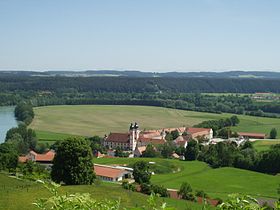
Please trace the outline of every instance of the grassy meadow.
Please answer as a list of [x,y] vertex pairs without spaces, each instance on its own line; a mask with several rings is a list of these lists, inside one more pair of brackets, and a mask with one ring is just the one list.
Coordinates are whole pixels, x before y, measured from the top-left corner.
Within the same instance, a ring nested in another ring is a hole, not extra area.
[[[47,198],[51,196],[51,195],[42,185],[27,181],[19,180],[12,178],[5,176],[7,175],[0,174],[0,210],[34,210],[39,209],[31,204],[37,200],[35,199],[42,198]],[[123,189],[120,185],[116,184],[106,183],[102,183],[96,187],[95,185],[63,186],[59,189],[61,194],[72,193],[90,193],[93,199],[100,200],[106,199],[115,200],[120,200],[123,207],[129,207],[142,206],[147,204],[146,199],[147,201],[148,196],[140,193],[132,192]],[[166,202],[171,205],[177,208],[175,209],[182,210],[187,209],[200,210],[202,206],[196,203],[189,202],[181,200],[176,200],[168,198],[159,199],[160,202]]]
[[[74,105],[72,106],[63,105],[59,106],[52,106],[38,107],[34,108],[35,113],[35,117],[31,125],[31,128],[35,129],[38,135],[41,140],[49,141],[62,139],[70,135],[85,136],[91,136],[96,135],[103,136],[111,132],[123,132],[127,131],[130,122],[138,122],[140,129],[159,129],[165,127],[192,126],[206,120],[226,118],[232,116],[232,114],[216,114],[181,110],[158,107],[142,106],[110,105]],[[257,132],[269,134],[271,128],[275,128],[280,131],[280,119],[249,116],[243,115],[239,115],[240,123],[237,127],[233,127],[233,130],[247,132]]]
[[271,140],[265,139],[267,140],[260,140],[253,142],[253,144],[254,148],[258,151],[262,151],[269,150],[269,149],[272,145],[279,144],[280,144],[280,140],[273,140],[269,139]]
[[[277,188],[280,183],[280,176],[274,176],[241,169],[227,167],[215,169],[213,169],[203,162],[195,161],[183,161],[167,159],[150,158],[141,158],[141,160],[154,162],[160,166],[166,164],[171,164],[176,166],[179,170],[175,171],[172,173],[162,173],[153,175],[151,181],[155,184],[159,184],[172,189],[179,189],[182,182],[186,182],[190,183],[194,190],[204,190],[210,197],[215,198],[220,197],[218,198],[226,199],[228,194],[235,193],[239,193],[251,195],[258,198],[262,197],[278,199]],[[125,164],[130,165],[140,160],[136,158],[131,159],[129,158],[103,158],[98,159],[94,159],[94,163],[105,164]]]

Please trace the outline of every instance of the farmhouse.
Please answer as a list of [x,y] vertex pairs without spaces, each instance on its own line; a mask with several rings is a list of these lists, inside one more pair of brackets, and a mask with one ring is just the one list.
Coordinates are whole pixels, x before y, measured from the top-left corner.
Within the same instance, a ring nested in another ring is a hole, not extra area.
[[265,139],[266,135],[267,134],[261,133],[252,133],[242,132],[238,132],[238,135],[241,137],[248,139]]
[[192,139],[197,139],[199,137],[203,137],[210,140],[213,138],[213,130],[210,128],[195,128],[191,127],[186,129],[187,134],[191,136]]
[[108,181],[115,182],[122,181],[123,179],[127,179],[132,177],[132,173],[133,169],[128,168],[124,167],[118,167],[110,166],[106,165],[94,164],[94,171],[97,177],[98,177],[104,181]]
[[136,148],[134,152],[134,157],[141,157],[144,151],[146,151],[146,146],[140,146]]
[[187,146],[188,141],[192,140],[191,139],[191,137],[189,135],[185,136],[179,135],[181,136],[179,136],[172,142],[174,143],[176,147],[182,147],[186,148]]
[[31,150],[26,156],[19,156],[18,161],[22,163],[26,163],[28,161],[32,161],[40,164],[47,165],[52,165],[52,162],[54,158],[55,154],[56,153],[52,150],[49,150],[49,151],[43,154],[39,154]]

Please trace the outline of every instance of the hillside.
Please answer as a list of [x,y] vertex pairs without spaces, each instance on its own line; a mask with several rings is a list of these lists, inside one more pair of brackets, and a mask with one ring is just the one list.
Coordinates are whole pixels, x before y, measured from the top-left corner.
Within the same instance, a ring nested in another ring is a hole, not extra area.
[[[141,158],[141,160],[156,162],[155,164],[163,165],[163,163],[176,165],[181,170],[171,174],[169,173],[153,175],[151,181],[156,184],[161,184],[169,188],[175,189],[179,189],[182,182],[186,182],[190,183],[194,190],[203,190],[213,198],[220,197],[218,198],[226,199],[228,194],[235,193],[248,194],[256,197],[277,198],[277,187],[280,182],[280,176],[275,176],[239,169],[227,167],[215,169],[213,169],[203,162],[195,161],[185,161],[151,158],[153,159],[147,159]],[[102,164],[131,164],[140,159],[134,158],[133,159],[127,158],[102,158],[100,159],[95,159],[94,162]]]
[[[41,185],[37,184],[27,181],[18,180],[14,178],[7,177],[6,175],[0,174],[0,210],[34,210],[38,209],[32,203],[38,198],[48,198],[51,194]],[[92,185],[68,186],[64,186],[60,188],[60,193],[90,193],[94,199],[101,200],[105,199],[116,200],[120,199],[122,207],[132,207],[145,205],[147,200],[148,196],[140,193],[132,192],[122,189],[120,185],[107,183],[102,183],[97,186]],[[196,210],[201,210],[201,205],[191,202],[174,200],[166,197],[163,201],[175,207],[179,210],[183,210],[189,208]]]
[[[127,131],[129,124],[136,121],[140,125],[140,129],[158,129],[166,127],[191,126],[205,120],[226,118],[232,116],[232,114],[217,114],[179,110],[158,107],[140,106],[87,105],[64,106],[54,106],[38,107],[34,108],[35,114],[35,118],[30,127],[35,129],[41,139],[50,140],[61,139],[66,137],[70,134],[74,135],[87,136],[99,135],[102,136],[111,132],[123,132]],[[233,130],[248,132],[263,132],[267,134],[274,127],[280,131],[280,119],[249,116],[245,115],[238,115],[240,123],[237,127],[233,127]]]

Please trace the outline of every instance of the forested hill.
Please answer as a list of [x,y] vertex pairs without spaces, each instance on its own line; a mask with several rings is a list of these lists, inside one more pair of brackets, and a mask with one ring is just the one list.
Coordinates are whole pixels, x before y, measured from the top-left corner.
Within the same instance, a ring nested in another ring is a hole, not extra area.
[[134,93],[168,92],[187,93],[244,93],[269,92],[280,93],[280,79],[248,79],[212,78],[139,78],[117,77],[41,77],[19,76],[10,77],[0,77],[0,92],[27,91],[41,91],[64,92],[67,90],[71,90],[79,92],[97,92]]
[[160,73],[161,72],[146,72],[126,70],[122,71],[110,70],[89,70],[85,71],[46,71],[42,72],[34,71],[0,71],[0,77],[11,76],[31,76],[52,77],[56,76],[79,77],[102,77],[106,76],[113,77],[111,76],[118,77],[161,77],[184,78],[195,77],[202,78],[200,77],[215,78],[263,78],[280,79],[280,72],[262,71],[237,71],[215,72],[177,72],[173,71]]

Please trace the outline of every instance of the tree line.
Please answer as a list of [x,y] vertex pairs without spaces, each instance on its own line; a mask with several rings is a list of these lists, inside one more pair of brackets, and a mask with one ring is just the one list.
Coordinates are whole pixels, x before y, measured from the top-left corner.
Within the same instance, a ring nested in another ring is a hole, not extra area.
[[0,77],[0,91],[47,91],[58,92],[61,90],[69,89],[76,90],[80,92],[89,92],[87,91],[102,92],[137,93],[162,91],[167,92],[167,91],[174,92],[185,92],[222,93],[244,93],[267,92],[280,93],[280,81],[276,79],[258,79],[216,78],[149,78],[115,77],[30,77],[20,76],[18,77]]
[[[89,77],[85,78],[79,77],[75,78],[69,77],[30,77],[22,76],[20,77],[0,77],[0,105],[13,105],[22,104],[23,101],[34,106],[59,105],[97,104],[108,105],[143,105],[164,107],[204,112],[220,113],[224,112],[231,113],[270,117],[278,117],[280,104],[278,102],[268,103],[261,103],[254,101],[248,96],[241,96],[233,93],[252,93],[259,91],[263,91],[280,93],[280,80],[254,79],[232,79],[210,78],[154,78],[100,77]],[[209,95],[200,93],[232,93],[231,95]]]

